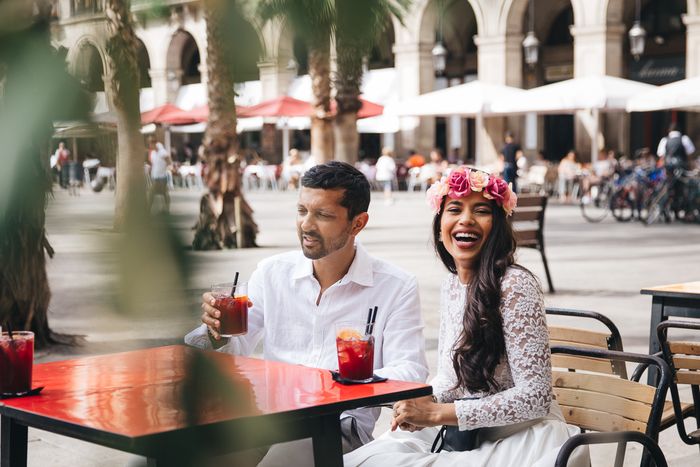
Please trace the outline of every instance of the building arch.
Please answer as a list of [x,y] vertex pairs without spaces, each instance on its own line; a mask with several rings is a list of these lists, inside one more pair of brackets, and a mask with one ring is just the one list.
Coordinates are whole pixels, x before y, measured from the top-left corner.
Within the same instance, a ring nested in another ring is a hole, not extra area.
[[[441,7],[444,18],[448,18],[448,15],[444,12],[456,9],[465,9],[472,12],[475,29],[474,35],[479,35],[485,33],[485,20],[481,7],[481,3],[475,0],[428,0],[421,2],[416,2],[416,8],[419,20],[418,39],[419,43],[431,44],[435,42],[435,37],[438,32],[439,24],[441,13]],[[464,18],[452,18],[455,20],[461,20]]]
[[68,54],[69,72],[76,77],[84,88],[91,92],[104,92],[104,78],[106,75],[107,66],[106,55],[99,45],[98,41],[88,36],[83,36],[77,40],[75,45],[70,50]]
[[169,81],[176,81],[181,85],[193,84],[201,82],[201,74],[199,68],[201,61],[200,50],[198,45],[192,34],[183,29],[178,29],[172,36],[166,54],[166,68]]
[[152,86],[150,74],[151,65],[149,53],[145,44],[141,39],[137,37],[138,44],[137,55],[137,60],[139,71],[139,88],[148,88]]

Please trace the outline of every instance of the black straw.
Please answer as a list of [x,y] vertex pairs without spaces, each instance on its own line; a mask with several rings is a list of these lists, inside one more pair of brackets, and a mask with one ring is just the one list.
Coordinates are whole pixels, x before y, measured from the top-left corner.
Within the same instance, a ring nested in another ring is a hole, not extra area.
[[[369,334],[371,335],[373,332],[374,324],[375,324],[378,307],[379,306],[375,306],[373,311],[370,323],[368,335]],[[371,308],[370,311],[372,311]]]
[[7,330],[10,340],[14,340],[13,335],[12,327],[11,323],[8,322],[7,326]]
[[371,333],[371,327],[370,329],[371,324],[372,308],[370,307],[369,309],[366,323],[365,334],[368,335]]
[[235,274],[234,280],[230,296],[233,297],[235,296],[235,292],[236,290],[237,284],[239,277],[239,273],[238,270]]

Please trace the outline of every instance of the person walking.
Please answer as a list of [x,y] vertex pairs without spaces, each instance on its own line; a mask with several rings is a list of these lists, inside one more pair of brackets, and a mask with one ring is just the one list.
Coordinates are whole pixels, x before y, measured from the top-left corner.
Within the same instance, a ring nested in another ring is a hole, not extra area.
[[172,163],[172,159],[165,148],[162,143],[156,141],[155,137],[149,137],[148,143],[149,151],[148,156],[151,167],[151,185],[148,197],[148,209],[150,210],[156,195],[162,195],[164,199],[165,212],[169,212],[170,203],[170,199],[168,191],[168,182],[167,178],[169,167]]
[[505,133],[505,143],[501,151],[501,155],[503,159],[503,178],[506,183],[511,184],[513,191],[517,193],[517,162],[519,158],[523,156],[521,148],[514,140],[513,134],[510,132]]
[[657,155],[661,158],[663,166],[669,168],[682,168],[687,169],[689,158],[695,151],[695,147],[690,138],[679,131],[676,123],[672,122],[669,126],[668,134],[660,140],[657,150]]
[[388,205],[393,204],[394,200],[392,196],[392,191],[393,185],[396,179],[396,171],[397,167],[394,158],[394,154],[392,149],[385,146],[382,150],[382,154],[377,161],[375,177],[376,181],[379,182],[383,189],[384,199],[384,203]]

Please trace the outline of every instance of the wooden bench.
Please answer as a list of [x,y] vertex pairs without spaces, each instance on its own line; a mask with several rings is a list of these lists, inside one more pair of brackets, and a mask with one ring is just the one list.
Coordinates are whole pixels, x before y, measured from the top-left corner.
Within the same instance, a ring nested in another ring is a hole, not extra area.
[[523,247],[536,249],[541,253],[549,289],[550,293],[555,293],[545,253],[543,229],[544,229],[544,218],[547,202],[547,197],[542,195],[537,195],[523,194],[518,197],[518,205],[513,214],[512,221],[518,247]]

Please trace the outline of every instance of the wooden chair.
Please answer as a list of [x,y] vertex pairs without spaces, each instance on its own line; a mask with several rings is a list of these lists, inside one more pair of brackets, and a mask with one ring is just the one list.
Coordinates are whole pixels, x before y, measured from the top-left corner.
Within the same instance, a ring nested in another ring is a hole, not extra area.
[[[572,346],[581,348],[620,351],[624,350],[620,333],[615,324],[607,317],[599,313],[586,310],[578,310],[561,308],[547,307],[545,310],[548,315],[567,316],[600,323],[607,328],[607,332],[594,331],[582,328],[553,325],[548,325],[550,336],[550,346]],[[572,371],[580,370],[591,371],[619,376],[627,380],[627,371],[623,362],[607,359],[602,359],[564,355],[552,355],[552,363],[554,367],[566,368]]]
[[589,372],[553,371],[552,379],[555,395],[567,423],[578,426],[583,430],[590,431],[573,436],[564,443],[555,462],[555,467],[564,467],[575,449],[581,445],[619,443],[614,466],[621,466],[624,460],[626,442],[636,442],[642,444],[646,449],[642,457],[642,466],[648,466],[652,460],[659,467],[668,466],[665,458],[657,443],[661,417],[670,377],[668,365],[659,357],[607,350],[589,349],[565,346],[553,346],[552,355],[617,361],[621,363],[632,362],[658,368],[660,376],[656,387],[614,375]]
[[532,248],[538,250],[542,257],[550,294],[555,293],[545,253],[543,229],[544,229],[544,216],[547,204],[547,197],[542,195],[531,195],[521,194],[518,198],[518,205],[513,214],[512,221],[518,247]]
[[[700,331],[700,323],[685,321],[664,321],[657,326],[657,332],[664,359],[670,368],[671,374],[670,388],[676,424],[680,438],[688,445],[700,445],[700,341],[674,341],[668,340],[668,328]],[[693,404],[681,403],[678,387],[679,384],[690,384]],[[684,420],[692,415],[696,421],[696,429],[690,433],[686,432]]]

